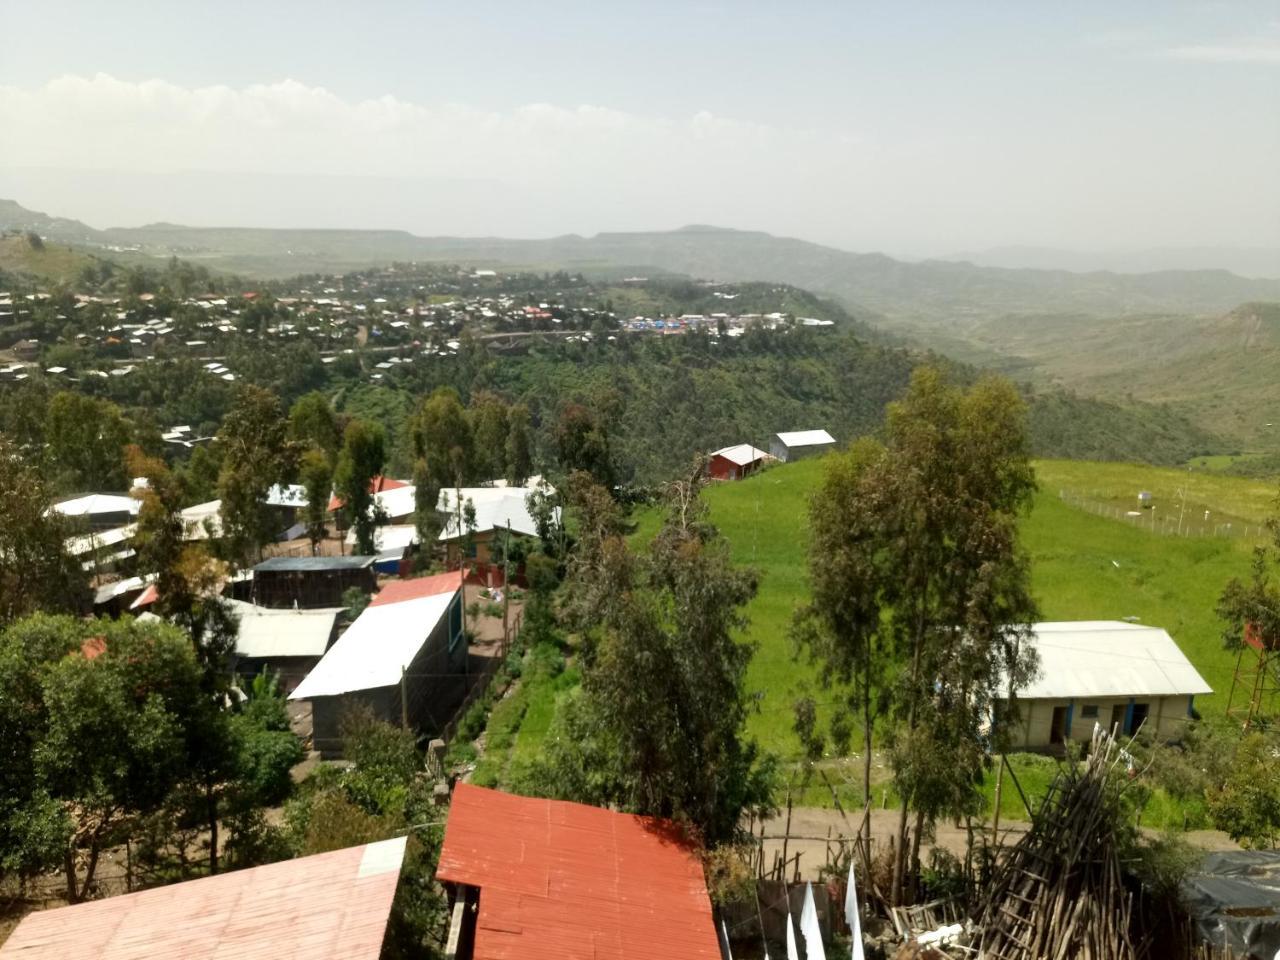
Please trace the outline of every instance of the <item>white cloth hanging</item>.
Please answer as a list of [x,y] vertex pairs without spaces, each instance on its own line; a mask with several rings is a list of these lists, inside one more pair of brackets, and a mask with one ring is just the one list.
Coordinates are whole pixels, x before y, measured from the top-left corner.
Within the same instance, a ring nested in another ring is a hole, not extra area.
[[851,857],[845,902],[845,917],[851,932],[852,947],[851,960],[864,960],[863,944],[860,926],[860,917],[856,895],[854,863]]
[[825,952],[811,882],[806,884],[805,898],[801,916],[800,928],[806,944],[806,960],[825,960]]
[[800,960],[795,936],[793,919],[790,910],[789,896],[788,898],[786,920],[786,940],[787,960]]

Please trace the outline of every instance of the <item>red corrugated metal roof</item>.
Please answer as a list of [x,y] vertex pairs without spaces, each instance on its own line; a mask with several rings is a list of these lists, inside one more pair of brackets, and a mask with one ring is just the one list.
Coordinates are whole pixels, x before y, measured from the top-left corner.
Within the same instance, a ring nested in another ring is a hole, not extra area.
[[701,863],[670,823],[567,802],[520,797],[461,783],[455,788],[437,872],[437,878],[480,888],[474,960],[636,960],[640,958],[719,959],[720,952]]
[[377,960],[399,876],[405,841],[401,838],[209,877],[122,896],[27,915],[0,949],[0,960],[278,960]]
[[[369,492],[374,495],[379,493],[409,486],[408,482],[385,477],[381,475],[377,475],[370,481]],[[334,494],[329,501],[328,508],[330,512],[341,509],[345,501]]]
[[399,580],[388,583],[371,601],[370,606],[376,606],[456,592],[462,585],[462,571],[452,572],[406,580]]

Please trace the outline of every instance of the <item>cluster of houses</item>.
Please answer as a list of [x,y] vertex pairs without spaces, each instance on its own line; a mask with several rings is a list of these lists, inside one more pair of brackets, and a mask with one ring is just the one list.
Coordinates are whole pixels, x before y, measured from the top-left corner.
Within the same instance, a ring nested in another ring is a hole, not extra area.
[[[265,320],[249,313],[260,297],[255,291],[236,295],[197,294],[175,299],[147,293],[127,298],[80,294],[48,316],[50,293],[34,293],[16,298],[0,292],[0,346],[14,357],[0,366],[0,381],[21,381],[35,375],[72,382],[84,379],[126,377],[146,361],[182,357],[199,359],[207,376],[234,383],[239,375],[226,361],[231,345],[245,333],[269,342],[307,341],[318,347],[325,363],[335,363],[360,348],[382,356],[365,373],[370,380],[382,380],[404,363],[457,353],[463,331],[480,336],[544,331],[561,334],[567,341],[588,341],[598,336],[617,339],[612,331],[664,335],[700,330],[736,338],[753,326],[774,329],[793,322],[782,312],[637,315],[626,320],[602,306],[573,303],[578,278],[566,277],[559,294],[517,292],[529,278],[501,277],[493,271],[399,271],[391,269],[328,279],[314,289],[304,288],[274,299]],[[66,335],[67,328],[78,329],[69,339],[90,360],[80,369],[37,363],[44,349]],[[8,330],[22,330],[40,305],[45,305],[44,343],[36,336],[5,335]],[[797,317],[798,324],[814,327],[834,326],[833,321]],[[731,301],[734,295],[716,290],[716,295]]]
[[[371,485],[375,506],[389,522],[376,528],[374,555],[354,555],[354,536],[346,537],[352,549],[336,556],[313,556],[297,518],[307,503],[302,487],[282,485],[269,490],[264,502],[275,515],[282,540],[277,553],[227,581],[222,591],[239,619],[235,669],[243,678],[270,671],[292,699],[310,703],[314,747],[326,757],[339,752],[338,718],[355,703],[369,707],[377,717],[427,733],[442,730],[468,689],[469,654],[464,628],[463,573],[486,586],[504,586],[508,572],[501,561],[498,541],[506,537],[535,537],[543,533],[529,510],[528,496],[535,491],[554,492],[538,477],[518,486],[499,480],[483,486],[442,490],[438,503],[439,548],[449,573],[408,579],[410,554],[418,547],[414,485],[378,476]],[[145,615],[158,596],[155,573],[137,569],[132,542],[141,500],[128,494],[90,494],[58,502],[50,508],[73,520],[81,529],[64,544],[95,576],[95,611],[107,615]],[[219,500],[186,508],[182,513],[188,539],[215,539],[222,534]],[[341,629],[352,589],[373,599],[345,630]],[[334,498],[327,506],[335,511],[343,505]]]

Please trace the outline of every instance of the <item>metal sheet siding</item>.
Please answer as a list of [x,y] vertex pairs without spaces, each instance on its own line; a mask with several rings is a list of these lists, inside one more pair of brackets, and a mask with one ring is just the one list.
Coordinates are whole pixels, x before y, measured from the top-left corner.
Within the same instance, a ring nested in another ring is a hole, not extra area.
[[701,864],[668,823],[571,803],[519,797],[461,783],[455,790],[437,873],[438,878],[480,888],[474,960],[636,960],[655,957],[718,960],[720,952]]

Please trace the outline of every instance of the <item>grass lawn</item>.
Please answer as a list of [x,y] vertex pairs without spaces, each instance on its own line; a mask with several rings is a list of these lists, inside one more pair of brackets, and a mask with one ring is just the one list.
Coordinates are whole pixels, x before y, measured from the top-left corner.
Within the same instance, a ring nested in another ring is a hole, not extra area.
[[[1033,587],[1045,620],[1138,618],[1141,622],[1167,629],[1215,692],[1196,701],[1204,716],[1222,715],[1229,692],[1234,658],[1223,647],[1214,605],[1228,578],[1248,573],[1249,545],[1239,539],[1166,536],[1077,509],[1059,499],[1058,488],[1114,492],[1148,489],[1162,499],[1186,482],[1186,471],[1129,465],[1047,461],[1036,464],[1042,487],[1023,525],[1023,541],[1032,558]],[[760,571],[760,591],[749,607],[747,637],[758,646],[746,680],[760,707],[749,717],[748,734],[785,759],[798,759],[800,748],[792,730],[792,704],[806,690],[817,699],[823,722],[833,707],[834,693],[821,689],[821,669],[795,656],[788,630],[794,610],[807,598],[808,497],[822,476],[822,460],[776,466],[743,481],[713,485],[705,493],[715,523],[729,542],[735,560]],[[571,672],[530,685],[527,672],[519,704],[495,710],[496,731],[479,774],[508,782],[537,754],[557,703],[576,679]],[[1268,484],[1237,478],[1195,474],[1192,494],[1210,508],[1257,523],[1269,514],[1274,494]],[[1043,794],[1056,769],[1055,760],[1018,754],[1011,759],[1025,791],[1034,799]],[[1184,811],[1194,825],[1203,820],[1203,810],[1186,810],[1157,791],[1144,810],[1143,825],[1181,827]],[[839,759],[823,764],[842,804],[861,804],[860,772]],[[640,549],[660,527],[660,509],[639,511],[631,541]],[[832,787],[816,776],[798,802],[832,805]],[[1008,777],[1002,795],[1002,816],[1021,819],[1026,813]],[[984,787],[991,803],[995,787],[993,776]],[[887,779],[887,771],[877,770],[876,780]],[[875,802],[886,788],[875,787]],[[518,714],[514,728],[507,721]]]
[[[1152,490],[1159,503],[1188,481],[1186,471],[1125,464],[1043,461],[1036,464],[1042,488],[1023,526],[1023,540],[1033,559],[1033,586],[1045,620],[1140,618],[1141,622],[1166,628],[1216,692],[1196,702],[1205,715],[1224,711],[1234,660],[1221,646],[1221,625],[1215,613],[1216,599],[1230,576],[1247,574],[1248,544],[1227,538],[1166,536],[1079,510],[1060,501],[1057,490],[1065,487],[1120,496],[1123,491]],[[832,695],[821,692],[817,668],[795,658],[787,630],[793,612],[807,594],[807,501],[821,477],[822,461],[812,460],[771,468],[743,481],[713,485],[705,494],[714,521],[730,543],[736,561],[756,567],[761,573],[760,592],[750,606],[748,637],[759,646],[748,674],[748,686],[759,698],[760,712],[751,718],[748,731],[766,747],[790,758],[798,753],[791,727],[791,704],[807,686],[821,703]],[[1268,516],[1276,493],[1268,483],[1238,478],[1194,474],[1191,494],[1210,508],[1256,523]],[[661,519],[657,509],[640,513],[633,541],[640,545],[655,533]]]

